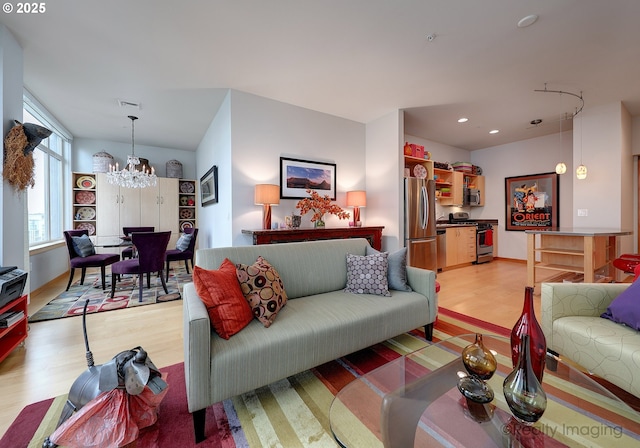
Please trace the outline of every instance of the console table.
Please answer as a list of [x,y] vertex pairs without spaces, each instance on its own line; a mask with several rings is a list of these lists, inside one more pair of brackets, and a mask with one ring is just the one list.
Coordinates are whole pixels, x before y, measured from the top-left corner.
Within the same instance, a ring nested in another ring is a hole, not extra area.
[[377,226],[375,227],[350,227],[328,228],[301,228],[265,230],[242,230],[243,234],[252,236],[253,244],[255,245],[279,243],[335,239],[356,238],[366,238],[374,249],[381,251],[382,245],[382,234],[383,226]]

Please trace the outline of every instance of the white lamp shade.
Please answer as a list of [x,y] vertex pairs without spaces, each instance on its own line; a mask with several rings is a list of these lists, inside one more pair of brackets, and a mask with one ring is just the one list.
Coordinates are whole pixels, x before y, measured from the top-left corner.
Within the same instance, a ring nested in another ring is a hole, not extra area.
[[587,175],[587,168],[586,166],[581,164],[576,170],[576,176],[578,177],[576,178],[581,180],[586,179]]
[[268,184],[259,184],[255,186],[254,199],[255,204],[260,205],[278,205],[280,200],[280,190],[278,185]]
[[358,207],[366,207],[366,192],[361,190],[356,191],[348,191],[346,200],[347,206]]
[[555,170],[557,174],[562,174],[566,173],[567,168],[565,163],[563,162],[559,162],[556,166]]

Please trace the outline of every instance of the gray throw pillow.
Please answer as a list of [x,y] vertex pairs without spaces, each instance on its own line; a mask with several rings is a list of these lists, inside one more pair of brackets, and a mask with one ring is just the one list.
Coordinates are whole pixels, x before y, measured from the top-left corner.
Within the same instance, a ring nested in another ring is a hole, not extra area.
[[388,266],[387,253],[379,253],[366,256],[347,254],[347,284],[344,291],[356,294],[372,294],[384,296],[391,296],[388,289],[387,272]]
[[[411,287],[407,284],[406,265],[407,248],[404,247],[388,255],[388,283],[389,289],[404,291],[412,291]],[[367,246],[366,251],[366,255],[376,254],[374,253],[381,253],[370,246]]]
[[187,234],[185,233],[179,238],[176,244],[176,249],[183,251],[187,250],[189,247],[192,236],[192,234]]
[[89,236],[85,234],[79,237],[72,237],[72,243],[75,251],[78,256],[82,257],[86,257],[95,254],[95,248]]

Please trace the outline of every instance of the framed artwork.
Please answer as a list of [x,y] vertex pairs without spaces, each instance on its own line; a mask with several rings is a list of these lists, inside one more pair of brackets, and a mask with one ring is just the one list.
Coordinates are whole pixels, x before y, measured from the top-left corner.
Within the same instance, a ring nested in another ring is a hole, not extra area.
[[533,229],[539,230],[550,229],[559,227],[559,189],[558,174],[552,172],[538,174],[505,178],[506,206],[506,230],[513,231],[521,231]]
[[309,197],[306,191],[307,189],[316,190],[321,196],[328,195],[332,201],[336,199],[336,164],[327,163],[280,157],[280,197],[283,199],[296,199]]
[[206,172],[204,176],[201,177],[200,181],[201,203],[202,206],[213,204],[218,202],[218,175],[217,166],[214,166]]

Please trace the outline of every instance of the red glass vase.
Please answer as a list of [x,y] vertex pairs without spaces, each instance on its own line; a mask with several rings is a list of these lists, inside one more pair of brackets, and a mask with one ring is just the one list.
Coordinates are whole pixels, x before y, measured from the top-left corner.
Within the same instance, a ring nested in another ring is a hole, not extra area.
[[522,313],[512,330],[510,339],[511,341],[512,361],[514,368],[517,366],[520,356],[520,351],[522,336],[526,334],[529,338],[531,358],[531,365],[534,373],[539,382],[542,382],[545,365],[547,347],[545,335],[535,316],[533,297],[534,288],[530,287],[526,287]]

